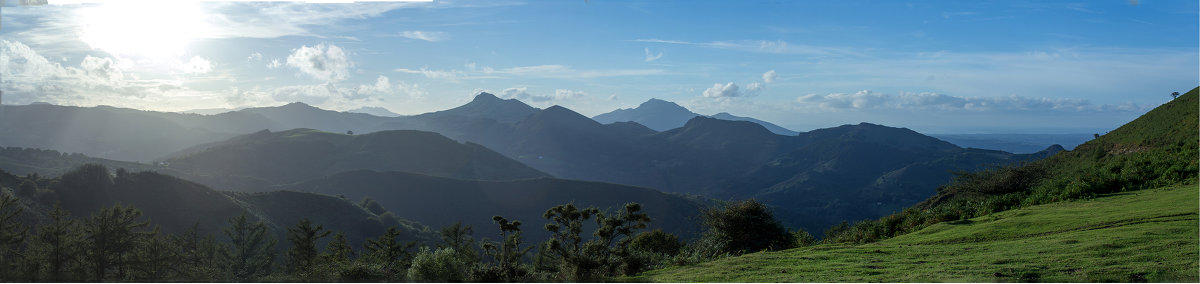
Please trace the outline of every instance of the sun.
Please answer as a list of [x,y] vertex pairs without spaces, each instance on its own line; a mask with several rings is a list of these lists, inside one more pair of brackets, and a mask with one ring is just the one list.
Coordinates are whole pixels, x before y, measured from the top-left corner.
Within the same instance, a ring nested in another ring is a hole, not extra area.
[[209,34],[210,30],[205,13],[197,3],[192,1],[113,1],[80,9],[78,19],[80,27],[79,39],[91,47],[119,56],[155,60],[171,59],[185,54],[190,43]]

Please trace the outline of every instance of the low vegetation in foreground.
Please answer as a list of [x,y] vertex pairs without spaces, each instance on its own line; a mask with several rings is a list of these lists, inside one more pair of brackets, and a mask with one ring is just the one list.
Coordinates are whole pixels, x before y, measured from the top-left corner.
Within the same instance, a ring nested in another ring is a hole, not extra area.
[[1002,282],[1200,282],[1198,259],[1200,196],[1196,185],[1184,185],[1106,195],[1090,200],[1033,206],[960,221],[939,223],[919,231],[874,243],[860,244],[826,244],[783,251],[755,253],[688,266],[653,271],[629,280],[646,282]]

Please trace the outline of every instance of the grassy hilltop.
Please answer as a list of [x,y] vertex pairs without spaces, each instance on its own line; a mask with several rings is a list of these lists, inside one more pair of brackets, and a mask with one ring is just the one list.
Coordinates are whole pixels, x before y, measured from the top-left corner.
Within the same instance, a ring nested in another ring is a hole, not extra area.
[[826,236],[826,244],[777,252],[761,252],[689,266],[673,267],[649,272],[630,280],[665,282],[1125,282],[1200,282],[1200,190],[1197,186],[1198,158],[1200,93],[1197,88],[1076,149],[1036,162],[964,175],[942,188],[926,201],[882,219],[864,221]]

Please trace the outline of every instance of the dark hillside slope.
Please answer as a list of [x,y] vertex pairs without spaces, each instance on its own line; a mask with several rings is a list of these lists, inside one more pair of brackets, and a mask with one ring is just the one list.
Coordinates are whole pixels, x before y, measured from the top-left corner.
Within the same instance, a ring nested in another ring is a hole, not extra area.
[[161,227],[163,232],[177,234],[196,226],[200,233],[222,238],[221,230],[228,225],[228,220],[244,212],[249,213],[252,219],[263,220],[282,243],[286,243],[284,238],[286,229],[305,217],[331,230],[345,232],[350,243],[360,244],[367,238],[378,237],[388,226],[399,225],[409,239],[426,241],[434,239],[428,228],[421,224],[401,219],[382,222],[379,216],[341,198],[311,193],[281,192],[250,194],[215,191],[199,184],[171,176],[150,172],[131,172],[118,171],[115,177],[106,168],[96,165],[86,165],[64,174],[60,177],[48,179],[28,179],[9,175],[0,169],[0,185],[7,187],[29,180],[42,189],[32,195],[18,195],[26,209],[26,216],[34,222],[45,222],[56,203],[60,204],[76,218],[86,218],[105,208],[118,204],[135,207],[141,211],[144,220]]
[[[547,175],[476,144],[470,143],[461,144],[435,133],[409,130],[384,131],[360,135],[348,135],[305,129],[297,129],[281,132],[264,131],[188,150],[189,154],[166,160],[169,168],[189,173],[193,176],[211,176],[211,179],[197,179],[202,182],[220,185],[222,179],[248,178],[264,180],[270,184],[290,183],[352,170],[366,169],[386,171],[405,171],[456,178],[488,180],[502,180],[543,177]],[[230,185],[232,190],[261,190]]]
[[649,189],[597,182],[586,182],[546,178],[511,181],[471,181],[399,172],[364,171],[345,172],[317,180],[278,187],[286,189],[344,196],[353,200],[371,197],[390,211],[434,227],[441,227],[460,221],[473,227],[477,237],[492,237],[500,233],[490,219],[494,214],[524,222],[523,233],[527,240],[542,240],[549,234],[540,226],[547,221],[541,216],[548,208],[572,202],[581,207],[595,206],[601,209],[618,209],[628,202],[639,202],[653,220],[651,226],[684,236],[694,236],[699,230],[697,217],[700,211],[699,205],[686,199]]

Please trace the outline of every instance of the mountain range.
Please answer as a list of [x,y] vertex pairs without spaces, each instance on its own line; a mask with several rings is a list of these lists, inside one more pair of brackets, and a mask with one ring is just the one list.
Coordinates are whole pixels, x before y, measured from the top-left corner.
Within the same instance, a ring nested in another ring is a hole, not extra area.
[[1042,152],[1024,155],[980,149],[967,149],[906,129],[863,123],[780,136],[761,122],[728,120],[697,115],[673,103],[653,99],[635,109],[615,112],[607,117],[642,115],[642,119],[658,128],[669,127],[656,121],[687,119],[679,126],[661,131],[630,121],[604,124],[563,107],[534,108],[519,101],[483,93],[462,107],[412,116],[388,117],[325,110],[300,103],[206,115],[149,112],[106,107],[84,108],[53,106],[7,106],[0,132],[0,145],[50,148],[116,160],[155,161],[157,169],[223,190],[253,191],[272,190],[277,186],[315,180],[349,171],[407,172],[452,179],[505,181],[545,177],[616,184],[723,199],[757,198],[785,213],[784,224],[818,230],[838,221],[876,217],[906,207],[933,193],[937,185],[952,179],[954,171],[967,171],[1044,157],[1062,148],[1050,147]]

